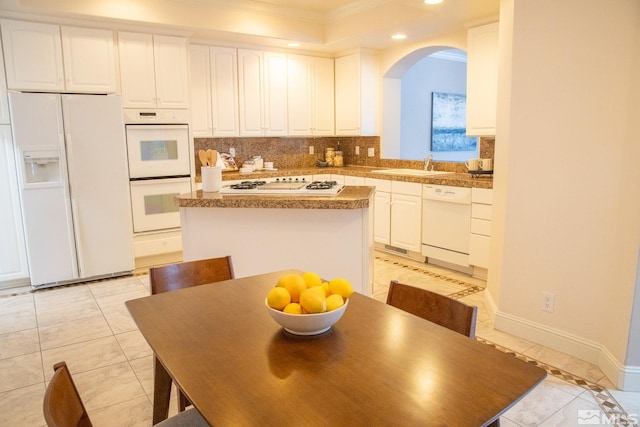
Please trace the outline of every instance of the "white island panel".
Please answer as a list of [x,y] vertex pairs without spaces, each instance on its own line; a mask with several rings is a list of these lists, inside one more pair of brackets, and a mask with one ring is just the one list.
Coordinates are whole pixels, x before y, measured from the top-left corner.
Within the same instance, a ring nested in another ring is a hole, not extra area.
[[292,268],[315,272],[327,280],[337,277],[344,277],[352,283],[355,291],[372,297],[373,287],[373,224],[369,208],[345,209],[297,209],[180,207],[183,242],[183,260],[187,261],[231,255],[236,278]]

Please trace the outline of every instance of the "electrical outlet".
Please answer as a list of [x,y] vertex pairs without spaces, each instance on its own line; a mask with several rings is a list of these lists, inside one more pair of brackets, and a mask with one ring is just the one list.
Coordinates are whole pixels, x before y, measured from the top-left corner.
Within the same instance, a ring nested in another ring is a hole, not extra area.
[[235,157],[236,153],[235,148],[231,147],[229,150],[229,153],[231,157]]
[[543,292],[542,307],[542,311],[552,312],[554,311],[555,301],[555,295],[551,293],[545,292]]
[[314,150],[314,146],[309,146],[309,155],[313,155],[315,151]]
[[375,149],[373,147],[369,147],[371,148],[368,148],[368,156],[370,157],[374,157],[375,155]]
[[360,148],[359,146],[355,146],[355,155],[360,155]]

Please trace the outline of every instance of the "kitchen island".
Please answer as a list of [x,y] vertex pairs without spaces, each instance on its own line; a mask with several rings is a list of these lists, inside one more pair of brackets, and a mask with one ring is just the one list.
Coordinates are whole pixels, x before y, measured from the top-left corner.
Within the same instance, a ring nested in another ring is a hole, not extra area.
[[226,195],[199,191],[180,195],[176,198],[180,208],[181,227],[184,261],[231,255],[236,278],[290,268],[296,268],[306,271],[314,271],[327,280],[337,277],[344,277],[351,282],[356,292],[371,296],[373,288],[373,220],[370,208],[375,188],[366,186],[347,186],[336,196],[296,195]]

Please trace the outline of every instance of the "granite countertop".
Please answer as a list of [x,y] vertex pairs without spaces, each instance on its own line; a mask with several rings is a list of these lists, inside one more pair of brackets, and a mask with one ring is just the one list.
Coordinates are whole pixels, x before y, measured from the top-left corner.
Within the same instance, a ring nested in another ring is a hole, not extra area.
[[[392,168],[353,166],[344,166],[346,167],[308,168],[295,168],[279,169],[275,171],[258,171],[248,174],[241,174],[236,171],[227,171],[223,172],[223,180],[248,180],[287,176],[311,175],[324,174],[338,174],[352,176],[419,183],[463,187],[470,187],[490,189],[493,187],[493,179],[491,175],[482,175],[475,178],[468,173],[452,173],[427,177],[419,176],[395,175],[372,173],[373,171],[378,170],[390,169]],[[202,182],[199,173],[196,177],[196,182]]]
[[[205,207],[228,208],[262,208],[307,209],[357,209],[368,208],[376,187],[364,186],[347,186],[336,196],[292,195],[257,195],[253,194],[243,195],[227,195],[198,191],[177,196],[176,199],[180,207]],[[272,176],[284,176],[281,174]]]

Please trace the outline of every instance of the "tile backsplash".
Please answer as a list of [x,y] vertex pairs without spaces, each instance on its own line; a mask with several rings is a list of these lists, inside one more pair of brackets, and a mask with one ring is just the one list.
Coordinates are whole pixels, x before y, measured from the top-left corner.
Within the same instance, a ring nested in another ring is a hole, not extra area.
[[[343,152],[344,164],[348,166],[359,166],[401,168],[421,168],[424,163],[420,160],[380,159],[380,137],[376,136],[366,137],[334,137],[270,137],[194,138],[195,157],[194,162],[198,173],[201,165],[197,155],[198,150],[214,149],[222,153],[229,153],[231,148],[235,148],[235,160],[239,167],[244,160],[250,159],[256,155],[261,155],[265,161],[273,161],[275,168],[302,168],[315,167],[317,159],[324,160],[325,148],[332,148],[337,149],[338,145]],[[491,137],[482,137],[480,141],[479,158],[494,158],[495,139]],[[465,173],[467,169],[462,162],[437,162],[433,162],[435,170],[442,170]],[[374,157],[368,157],[368,149],[373,149]],[[314,154],[309,154],[309,147],[313,147]],[[359,147],[359,155],[356,155],[356,147]]]

